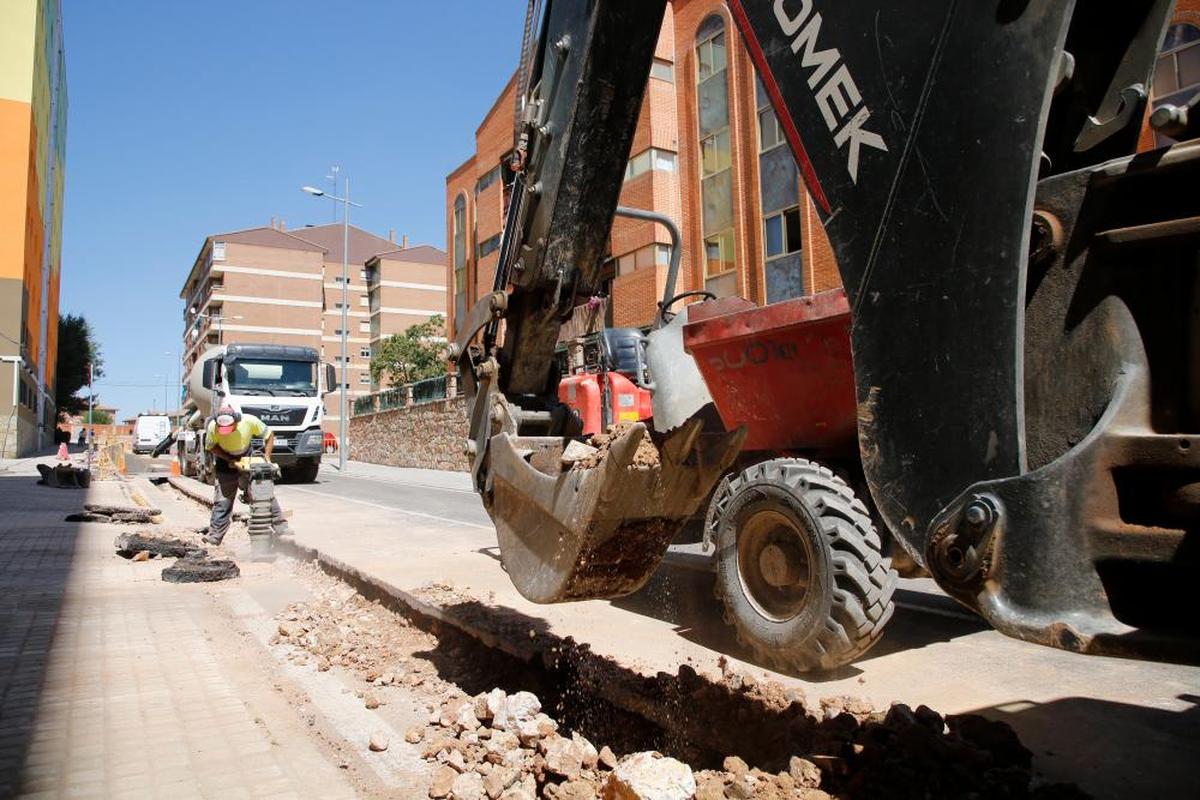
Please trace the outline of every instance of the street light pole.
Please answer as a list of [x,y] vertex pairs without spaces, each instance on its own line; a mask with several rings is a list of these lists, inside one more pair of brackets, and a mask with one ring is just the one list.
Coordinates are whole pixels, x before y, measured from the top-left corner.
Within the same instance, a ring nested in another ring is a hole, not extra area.
[[339,427],[339,471],[344,473],[346,468],[347,454],[348,385],[347,380],[348,356],[348,256],[349,226],[349,210],[351,206],[362,207],[350,201],[350,183],[347,175],[343,179],[344,190],[342,198],[328,194],[323,190],[310,186],[302,186],[302,191],[316,197],[327,197],[332,200],[343,204],[343,256],[341,290],[341,362],[338,374],[340,378]]

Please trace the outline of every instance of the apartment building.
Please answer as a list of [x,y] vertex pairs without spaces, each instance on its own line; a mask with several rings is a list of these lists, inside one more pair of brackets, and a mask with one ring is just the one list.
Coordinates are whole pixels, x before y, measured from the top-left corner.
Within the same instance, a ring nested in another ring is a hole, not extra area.
[[[840,287],[839,272],[815,206],[804,189],[795,162],[726,5],[722,0],[671,0],[665,14],[620,197],[620,204],[666,212],[680,226],[683,239],[679,291],[705,289],[720,296],[738,295],[762,304]],[[515,81],[510,81],[475,130],[475,152],[446,177],[449,298],[447,308],[452,328],[478,298],[491,290],[507,198],[507,161],[513,145]],[[602,293],[610,298],[607,323],[611,325],[648,325],[664,287],[669,253],[667,232],[656,224],[617,218],[613,225]],[[1183,102],[1200,88],[1200,0],[1179,0],[1164,41],[1151,89],[1152,105]],[[1141,150],[1171,144],[1170,139],[1143,127]]]
[[[664,18],[620,198],[621,204],[664,212],[679,224],[683,236],[681,273],[677,292],[704,288],[720,296],[740,295],[764,304],[840,286],[840,278],[815,208],[805,192],[796,166],[724,2],[717,0],[673,0]],[[446,178],[448,282],[453,289],[447,308],[452,321],[490,288],[505,206],[506,163],[513,141],[515,80],[509,82],[476,131],[476,152]],[[609,325],[646,325],[651,322],[666,281],[670,238],[662,225],[618,218],[613,225],[603,291],[609,298]]]
[[0,4],[0,457],[24,456],[52,443],[56,426],[55,381],[61,264],[61,240],[67,105],[66,78],[61,7],[58,0],[6,0]]
[[[446,304],[445,252],[429,245],[408,246],[407,236],[399,243],[350,225],[349,234],[347,297],[348,347],[346,364],[341,362],[343,229],[340,223],[306,227],[292,231],[274,223],[269,226],[207,236],[179,295],[184,301],[184,372],[185,376],[207,348],[222,343],[247,342],[298,345],[316,348],[324,360],[335,365],[350,397],[372,392],[369,362],[381,339],[443,312]],[[337,393],[326,397],[326,429],[335,430],[339,421]]]

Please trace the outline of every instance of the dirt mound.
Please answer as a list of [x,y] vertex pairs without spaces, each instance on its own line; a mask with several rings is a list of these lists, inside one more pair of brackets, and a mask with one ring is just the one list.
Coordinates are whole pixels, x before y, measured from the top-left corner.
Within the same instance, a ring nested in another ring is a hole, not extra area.
[[[594,434],[586,441],[595,451],[573,462],[572,469],[590,469],[600,465],[614,442],[629,431],[634,423],[622,423],[608,427],[606,431]],[[632,467],[646,469],[661,466],[661,455],[648,431],[637,446],[632,463]]]

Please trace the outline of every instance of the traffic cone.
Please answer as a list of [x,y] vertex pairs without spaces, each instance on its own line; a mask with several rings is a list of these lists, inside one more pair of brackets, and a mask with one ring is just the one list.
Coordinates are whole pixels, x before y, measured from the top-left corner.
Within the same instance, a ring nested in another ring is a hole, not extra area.
[[70,460],[66,443],[60,443],[57,453],[57,459],[62,462],[69,462]]
[[169,474],[172,476],[180,476],[181,472],[179,462],[174,459],[170,463],[170,467]]

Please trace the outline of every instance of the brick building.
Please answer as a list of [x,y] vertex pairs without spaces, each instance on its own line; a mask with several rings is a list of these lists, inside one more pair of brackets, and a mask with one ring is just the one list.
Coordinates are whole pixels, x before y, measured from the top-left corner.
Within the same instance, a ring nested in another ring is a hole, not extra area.
[[[184,301],[184,376],[209,346],[239,342],[298,345],[316,348],[324,360],[340,367],[343,227],[340,223],[306,227],[293,231],[275,225],[207,236],[179,295]],[[446,253],[429,245],[408,246],[407,237],[397,244],[393,235],[385,239],[353,226],[349,227],[348,354],[344,380],[351,397],[372,391],[369,360],[382,339],[444,312],[446,304]],[[339,420],[337,393],[326,397],[326,429],[335,430]]]
[[58,0],[6,0],[0,4],[0,426],[0,457],[24,456],[52,443],[56,424],[55,383],[59,306],[67,98],[61,6]]
[[[721,296],[740,295],[764,304],[841,285],[827,239],[801,182],[796,164],[783,138],[724,2],[717,0],[673,0],[665,15],[621,193],[620,204],[668,213],[680,226],[683,237],[681,274],[677,291],[705,288]],[[476,152],[446,178],[449,284],[456,290],[447,311],[452,320],[491,286],[499,234],[503,226],[505,160],[513,145],[515,79],[507,85],[476,131]],[[615,325],[649,325],[666,281],[670,237],[661,225],[618,218],[613,224],[605,289],[611,298],[610,322]]]
[[[679,291],[705,288],[719,295],[737,294],[762,304],[840,286],[840,277],[816,209],[804,190],[794,161],[723,0],[672,0],[665,14],[620,200],[620,204],[666,212],[680,225],[683,238]],[[515,79],[506,86],[477,129],[475,153],[446,178],[448,285],[454,288],[446,309],[451,322],[490,288],[503,221],[506,158],[513,145]],[[650,324],[665,281],[670,239],[661,226],[618,218],[613,224],[605,291],[611,298],[610,325]],[[1154,103],[1177,101],[1197,89],[1200,79],[1200,0],[1180,0],[1165,42],[1151,95]],[[1156,137],[1147,126],[1142,135],[1143,150],[1156,146]]]

